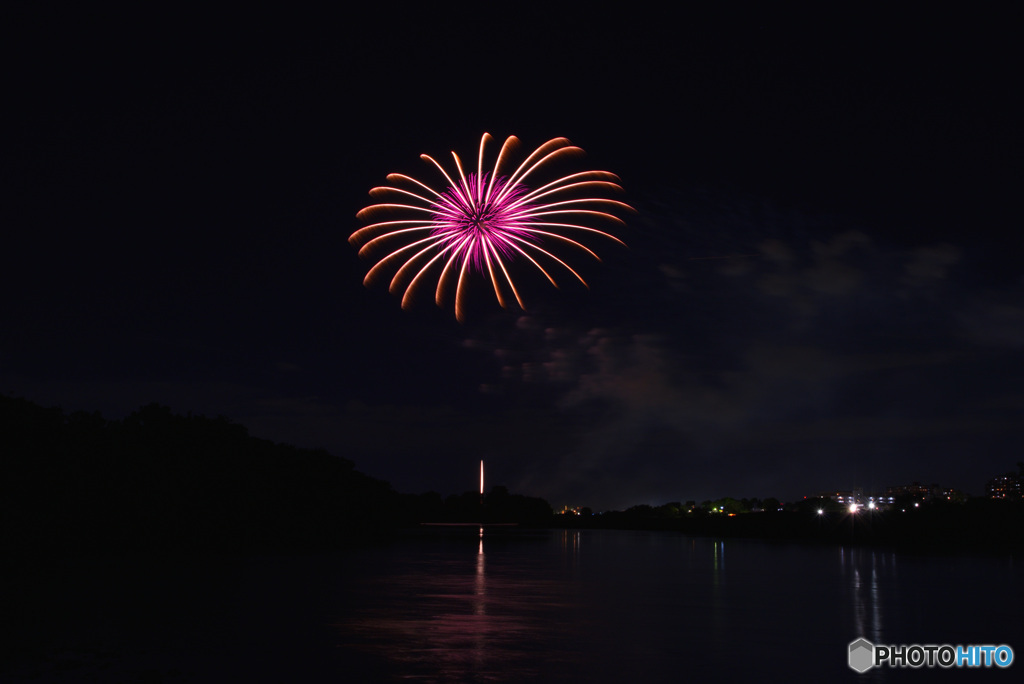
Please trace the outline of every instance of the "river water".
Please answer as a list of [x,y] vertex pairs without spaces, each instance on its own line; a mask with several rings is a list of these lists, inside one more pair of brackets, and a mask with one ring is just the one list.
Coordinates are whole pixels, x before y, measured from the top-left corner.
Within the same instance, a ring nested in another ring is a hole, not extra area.
[[327,555],[167,561],[110,559],[71,563],[51,570],[11,612],[20,652],[0,673],[7,678],[46,681],[536,682],[893,681],[906,679],[963,681],[1016,679],[1024,663],[985,670],[873,669],[861,676],[847,666],[847,644],[861,636],[876,644],[1008,644],[1024,659],[1024,567],[1008,558],[912,556],[890,551],[745,540],[698,538],[663,532],[432,528],[380,545]]

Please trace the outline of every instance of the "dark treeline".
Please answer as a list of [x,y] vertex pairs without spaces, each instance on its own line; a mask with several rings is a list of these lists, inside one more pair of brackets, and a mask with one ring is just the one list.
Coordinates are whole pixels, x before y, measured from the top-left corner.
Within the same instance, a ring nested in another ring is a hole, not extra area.
[[545,527],[551,525],[555,518],[548,502],[543,499],[510,493],[505,486],[494,486],[482,499],[479,493],[469,492],[459,495],[452,495],[444,499],[438,494],[433,492],[406,499],[413,501],[413,517],[421,522],[440,523],[512,523],[535,527]]
[[597,515],[558,515],[556,524],[568,527],[659,530],[674,531],[696,536],[737,537],[796,540],[825,543],[870,545],[912,551],[950,553],[999,553],[1024,554],[1024,502],[973,498],[958,502],[937,500],[921,503],[915,507],[913,501],[902,502],[883,510],[861,510],[854,514],[829,499],[814,498],[781,507],[754,512],[729,513],[702,508],[688,510],[675,502],[659,506],[641,505]]
[[321,450],[304,449],[251,437],[245,428],[224,418],[174,414],[169,408],[151,403],[122,420],[107,420],[97,413],[64,413],[60,408],[45,408],[23,399],[0,396],[0,547],[6,552],[80,553],[98,551],[209,550],[220,551],[315,549],[336,547],[358,537],[376,536],[418,522],[467,520],[548,523],[552,512],[546,502],[511,495],[503,488],[494,488],[483,508],[478,494],[442,498],[437,494],[412,495],[396,493],[389,484],[359,472],[352,461]]
[[337,538],[377,528],[391,521],[398,497],[389,485],[356,471],[352,462],[320,450],[301,449],[251,437],[244,428],[225,419],[175,415],[168,408],[151,403],[120,421],[104,420],[99,414],[77,413],[66,415],[58,408],[43,408],[22,399],[0,398],[0,448],[3,452],[2,505],[2,544],[8,548],[33,548],[61,552],[100,550],[149,550],[165,548],[241,549],[263,547],[299,548],[322,546]]
[[321,450],[305,449],[251,437],[245,428],[226,419],[174,414],[169,408],[151,403],[122,420],[107,420],[97,413],[64,413],[60,408],[44,408],[26,400],[0,396],[0,550],[11,558],[21,553],[81,553],[104,551],[208,550],[213,551],[300,550],[333,548],[359,538],[377,537],[419,523],[514,523],[522,525],[662,530],[709,536],[796,539],[834,543],[859,543],[922,550],[1024,552],[1024,502],[973,499],[957,502],[937,501],[852,514],[830,500],[807,500],[783,507],[774,499],[750,502],[725,499],[690,509],[676,503],[657,506],[641,505],[597,515],[554,515],[544,499],[512,494],[499,485],[482,498],[478,492],[455,495],[396,493],[389,483],[361,474],[351,460]]

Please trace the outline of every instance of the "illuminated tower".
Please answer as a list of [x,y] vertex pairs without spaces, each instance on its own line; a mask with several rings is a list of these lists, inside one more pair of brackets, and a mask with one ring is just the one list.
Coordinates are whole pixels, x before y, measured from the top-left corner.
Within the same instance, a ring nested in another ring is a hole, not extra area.
[[480,462],[480,501],[483,505],[484,495],[484,462],[482,459]]

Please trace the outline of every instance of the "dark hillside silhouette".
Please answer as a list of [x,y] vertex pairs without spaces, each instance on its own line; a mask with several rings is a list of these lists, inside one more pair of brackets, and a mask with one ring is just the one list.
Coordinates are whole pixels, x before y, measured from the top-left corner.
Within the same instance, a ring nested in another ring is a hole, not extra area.
[[58,408],[45,408],[23,399],[0,397],[0,546],[4,551],[55,554],[120,551],[206,550],[213,551],[296,550],[324,549],[423,522],[498,522],[543,526],[551,523],[552,511],[546,500],[511,494],[503,486],[494,487],[482,506],[478,492],[443,498],[437,493],[399,494],[387,483],[359,472],[351,460],[320,450],[299,448],[249,436],[245,427],[223,418],[174,414],[169,407],[150,403],[122,420],[105,420],[99,413],[64,413]]
[[60,553],[99,550],[137,551],[181,548],[219,550],[311,548],[329,547],[354,536],[374,533],[396,522],[401,498],[387,483],[357,472],[352,461],[318,450],[302,449],[249,436],[245,428],[224,418],[176,415],[167,407],[149,404],[119,422],[82,412],[66,415],[58,408],[44,408],[22,399],[0,397],[0,451],[3,463],[0,481],[0,541],[5,551],[34,550]]

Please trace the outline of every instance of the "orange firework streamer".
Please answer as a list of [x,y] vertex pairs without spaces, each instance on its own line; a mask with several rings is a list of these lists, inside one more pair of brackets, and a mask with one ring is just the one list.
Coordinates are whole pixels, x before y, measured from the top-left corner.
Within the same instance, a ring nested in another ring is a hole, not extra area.
[[532,188],[526,182],[558,159],[583,154],[565,138],[555,138],[541,145],[507,175],[501,175],[519,140],[511,135],[503,144],[492,170],[484,171],[485,147],[493,139],[487,132],[481,138],[475,172],[466,173],[458,154],[451,152],[457,174],[450,174],[438,161],[424,153],[420,158],[433,165],[445,180],[442,190],[403,174],[389,174],[386,179],[395,185],[374,187],[369,196],[389,200],[365,207],[356,217],[367,222],[383,216],[390,220],[372,222],[355,231],[349,239],[363,257],[372,255],[377,260],[363,279],[367,287],[386,274],[390,274],[389,292],[400,296],[403,309],[409,307],[418,288],[437,272],[434,300],[442,306],[454,281],[456,319],[465,320],[464,296],[468,273],[477,272],[489,279],[500,307],[509,305],[504,291],[507,286],[521,309],[526,307],[507,265],[520,258],[538,270],[553,286],[558,287],[552,266],[569,272],[586,287],[586,281],[572,266],[545,246],[549,243],[565,245],[601,261],[596,253],[580,241],[584,235],[597,235],[625,245],[617,236],[588,224],[600,221],[623,225],[622,219],[613,212],[633,211],[628,204],[595,194],[622,191],[617,175],[604,171],[577,172]]

